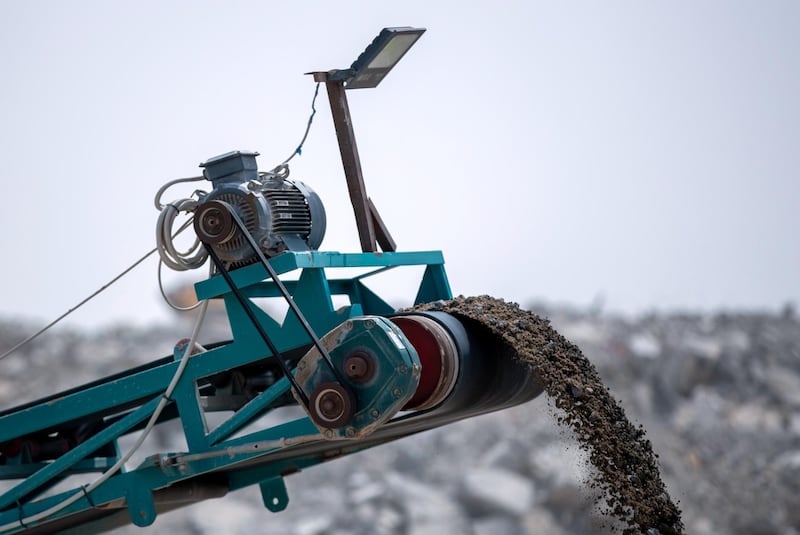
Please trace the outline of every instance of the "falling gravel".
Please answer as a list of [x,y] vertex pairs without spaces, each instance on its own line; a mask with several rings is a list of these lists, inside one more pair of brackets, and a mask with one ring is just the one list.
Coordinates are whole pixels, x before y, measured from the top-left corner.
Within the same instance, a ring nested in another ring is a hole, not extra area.
[[578,348],[553,329],[548,321],[530,312],[520,309],[518,305],[488,296],[464,297],[424,305],[416,309],[441,310],[468,322],[476,322],[478,328],[487,328],[511,348],[515,357],[527,363],[556,407],[563,411],[558,423],[572,429],[581,447],[587,451],[591,463],[596,469],[587,485],[599,491],[598,505],[601,513],[622,522],[622,534],[672,535],[685,533],[680,510],[671,499],[660,476],[657,459],[643,429],[635,426],[628,420],[623,409],[604,385],[595,367]]

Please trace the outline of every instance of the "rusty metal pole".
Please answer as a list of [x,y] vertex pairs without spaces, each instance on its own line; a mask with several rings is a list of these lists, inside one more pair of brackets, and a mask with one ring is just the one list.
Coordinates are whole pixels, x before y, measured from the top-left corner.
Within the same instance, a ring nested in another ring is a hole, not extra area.
[[376,237],[372,214],[363,178],[362,170],[343,81],[330,80],[326,73],[313,73],[315,81],[325,83],[328,95],[349,193],[354,212],[361,245],[363,252],[373,252],[377,251]]
[[312,72],[315,81],[326,84],[331,110],[349,193],[354,212],[358,232],[363,252],[377,252],[378,244],[384,252],[396,251],[396,245],[372,200],[367,195],[348,104],[343,81],[330,79],[327,72]]

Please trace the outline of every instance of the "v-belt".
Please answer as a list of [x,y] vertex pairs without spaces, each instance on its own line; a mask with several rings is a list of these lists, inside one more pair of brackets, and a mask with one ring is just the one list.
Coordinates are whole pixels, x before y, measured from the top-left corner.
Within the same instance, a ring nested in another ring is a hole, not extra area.
[[[227,268],[214,250],[213,245],[215,236],[230,236],[230,229],[235,225],[254,252],[294,314],[333,374],[338,384],[349,391],[341,374],[332,361],[330,355],[299,308],[249,231],[236,213],[228,203],[218,200],[212,200],[198,208],[194,217],[196,231],[216,268],[223,277],[256,330],[274,356],[281,369],[302,401],[305,409],[310,413],[309,398],[297,381],[288,365],[281,357],[281,353],[276,347],[256,317],[247,299],[233,281]],[[213,234],[208,232],[204,225],[203,217],[211,210],[219,211],[222,216],[222,230],[216,229]]]

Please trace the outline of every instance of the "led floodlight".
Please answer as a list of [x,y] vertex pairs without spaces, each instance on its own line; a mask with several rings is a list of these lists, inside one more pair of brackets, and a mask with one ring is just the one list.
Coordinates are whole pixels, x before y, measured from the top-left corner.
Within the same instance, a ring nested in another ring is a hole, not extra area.
[[337,80],[343,80],[345,84],[345,89],[370,88],[376,87],[426,30],[425,28],[400,27],[383,28],[379,34],[352,64],[350,69],[335,72],[331,78]]

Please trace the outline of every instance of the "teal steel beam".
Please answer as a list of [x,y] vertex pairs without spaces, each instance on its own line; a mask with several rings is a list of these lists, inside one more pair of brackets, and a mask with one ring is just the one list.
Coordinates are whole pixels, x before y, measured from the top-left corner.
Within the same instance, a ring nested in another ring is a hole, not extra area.
[[212,432],[208,434],[208,442],[213,445],[217,444],[221,441],[226,439],[248,424],[255,418],[261,415],[266,408],[278,398],[289,390],[290,384],[286,377],[282,377],[266,390],[250,401],[230,418],[219,425]]
[[72,420],[76,420],[99,413],[107,409],[139,402],[163,391],[173,374],[176,363],[170,363],[138,374],[93,387],[93,388],[29,407],[24,410],[10,413],[0,418],[0,443],[68,423]]
[[[11,463],[0,466],[0,479],[10,480],[30,477],[41,469],[51,465],[51,462],[36,462],[32,463],[18,464]],[[118,457],[96,457],[98,458],[84,459],[74,464],[67,470],[68,474],[75,474],[101,472],[111,467],[116,461]]]
[[155,398],[142,406],[124,418],[118,421],[63,455],[5,493],[0,498],[0,510],[4,509],[27,496],[63,472],[95,450],[109,442],[116,439],[132,427],[150,416],[154,411],[160,398]]
[[[278,274],[284,274],[297,269],[310,268],[350,268],[391,267],[421,265],[441,265],[445,263],[441,251],[364,253],[346,253],[312,251],[303,253],[285,252],[278,256],[270,259],[270,263]],[[241,289],[260,282],[268,278],[268,274],[265,268],[258,263],[235,270],[231,275],[236,285]],[[219,275],[195,284],[198,299],[205,299],[219,297],[230,291],[223,278]]]
[[[115,408],[138,403],[164,390],[174,374],[179,363],[175,361],[170,363],[126,377],[98,385],[93,388],[29,407],[24,410],[10,413],[0,417],[0,443],[22,436],[49,429],[104,412],[112,412]],[[254,353],[252,346],[244,346],[234,343],[192,356],[184,373],[184,378],[200,379],[221,371],[263,359],[269,355],[265,353],[266,347]],[[291,349],[284,343],[280,343],[280,349]]]

